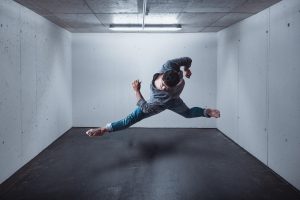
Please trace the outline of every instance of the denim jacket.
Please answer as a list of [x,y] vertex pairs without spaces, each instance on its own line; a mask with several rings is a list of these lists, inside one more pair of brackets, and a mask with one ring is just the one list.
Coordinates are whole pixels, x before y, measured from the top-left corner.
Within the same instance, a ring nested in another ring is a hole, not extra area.
[[[183,73],[180,69],[181,66],[184,66],[184,69],[188,69],[191,67],[192,59],[188,57],[181,57],[183,58],[178,58],[170,60],[167,61],[162,67],[158,73],[154,74],[154,76],[153,80],[150,85],[150,99],[147,101],[143,99],[140,99],[137,103],[137,105],[141,108],[144,113],[151,113],[162,109],[161,107],[169,102],[171,100],[177,99],[181,98],[179,97],[184,88],[185,82],[183,78]],[[159,90],[155,87],[154,82],[157,76],[157,74],[161,74],[164,73],[170,70],[174,70],[178,72],[179,72],[180,80],[178,84],[174,87],[171,88],[167,91]]]

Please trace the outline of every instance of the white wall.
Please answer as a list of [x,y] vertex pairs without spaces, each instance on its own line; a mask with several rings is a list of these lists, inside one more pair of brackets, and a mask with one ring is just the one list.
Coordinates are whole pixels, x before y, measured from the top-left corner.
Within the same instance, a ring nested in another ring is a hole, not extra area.
[[30,160],[72,126],[72,100],[71,89],[72,85],[71,66],[71,34],[53,24],[36,14],[13,1],[7,0],[1,0],[0,5],[0,120],[0,184],[22,166]]
[[[193,61],[191,70],[193,74],[190,80],[186,80],[186,86],[181,96],[188,106],[216,107],[216,81],[217,59],[217,41],[215,33],[192,34],[116,34],[73,34],[72,50],[73,72],[73,126],[87,127],[96,126],[102,126],[109,122],[121,119],[130,113],[136,106],[136,99],[133,91],[131,87],[131,82],[135,79],[140,79],[142,82],[142,92],[146,100],[149,98],[149,88],[152,77],[168,59],[185,56],[191,57]],[[140,122],[135,126],[144,127],[215,127],[215,120],[202,118],[192,119],[186,119],[170,111],[164,111],[164,112]]]
[[236,142],[300,190],[300,151],[300,103],[300,59],[299,55],[300,49],[300,0],[290,0],[281,2],[249,18],[218,33],[218,77],[217,106],[222,110],[222,117],[217,123],[217,127]]
[[[217,127],[227,135],[299,189],[300,185],[300,159],[299,155],[300,139],[299,133],[300,109],[299,105],[300,99],[300,58],[298,54],[300,50],[300,2],[296,0],[283,1],[264,11],[218,33],[218,41],[214,33],[193,34],[74,34],[71,47],[71,34],[11,0],[2,0],[0,4],[0,146],[0,184],[2,182],[72,126],[72,92],[73,90],[73,126],[99,126],[111,121],[117,120],[125,116],[134,109],[136,101],[131,88],[131,81],[138,78],[143,82],[142,91],[146,99],[149,97],[149,86],[152,76],[167,59],[189,55],[193,60],[192,70],[193,74],[191,79],[187,81],[182,97],[189,106],[216,107],[216,95],[218,107],[223,115],[218,121]],[[169,111],[165,112],[135,125],[142,127],[215,127],[215,119],[185,119]],[[73,60],[73,72],[71,75],[71,64]],[[74,80],[72,90],[72,76]]]

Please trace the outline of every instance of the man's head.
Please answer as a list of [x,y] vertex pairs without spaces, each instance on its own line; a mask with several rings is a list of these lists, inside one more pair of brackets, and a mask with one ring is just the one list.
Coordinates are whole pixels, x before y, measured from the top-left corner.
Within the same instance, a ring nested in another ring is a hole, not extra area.
[[164,83],[165,83],[167,87],[172,87],[176,86],[179,82],[180,80],[179,73],[173,70],[168,70],[170,71],[165,72],[163,75],[162,79]]

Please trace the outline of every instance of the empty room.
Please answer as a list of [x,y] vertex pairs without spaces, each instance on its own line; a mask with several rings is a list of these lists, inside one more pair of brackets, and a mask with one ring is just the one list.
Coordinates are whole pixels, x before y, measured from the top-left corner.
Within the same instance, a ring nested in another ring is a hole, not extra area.
[[300,200],[300,12],[300,0],[0,0],[0,200],[64,200],[69,199],[92,200],[250,200]]

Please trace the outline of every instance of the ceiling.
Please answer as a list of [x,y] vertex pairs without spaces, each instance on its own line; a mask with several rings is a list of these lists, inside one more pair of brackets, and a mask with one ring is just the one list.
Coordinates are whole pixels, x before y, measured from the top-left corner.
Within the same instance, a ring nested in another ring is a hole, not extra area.
[[108,28],[112,24],[143,24],[143,15],[145,25],[156,24],[180,24],[183,28],[179,32],[217,32],[258,12],[280,1],[281,0],[146,0],[146,10],[143,4],[144,0],[15,0],[15,1],[28,8],[58,25],[74,33],[86,32],[97,33],[107,33],[114,32]]

